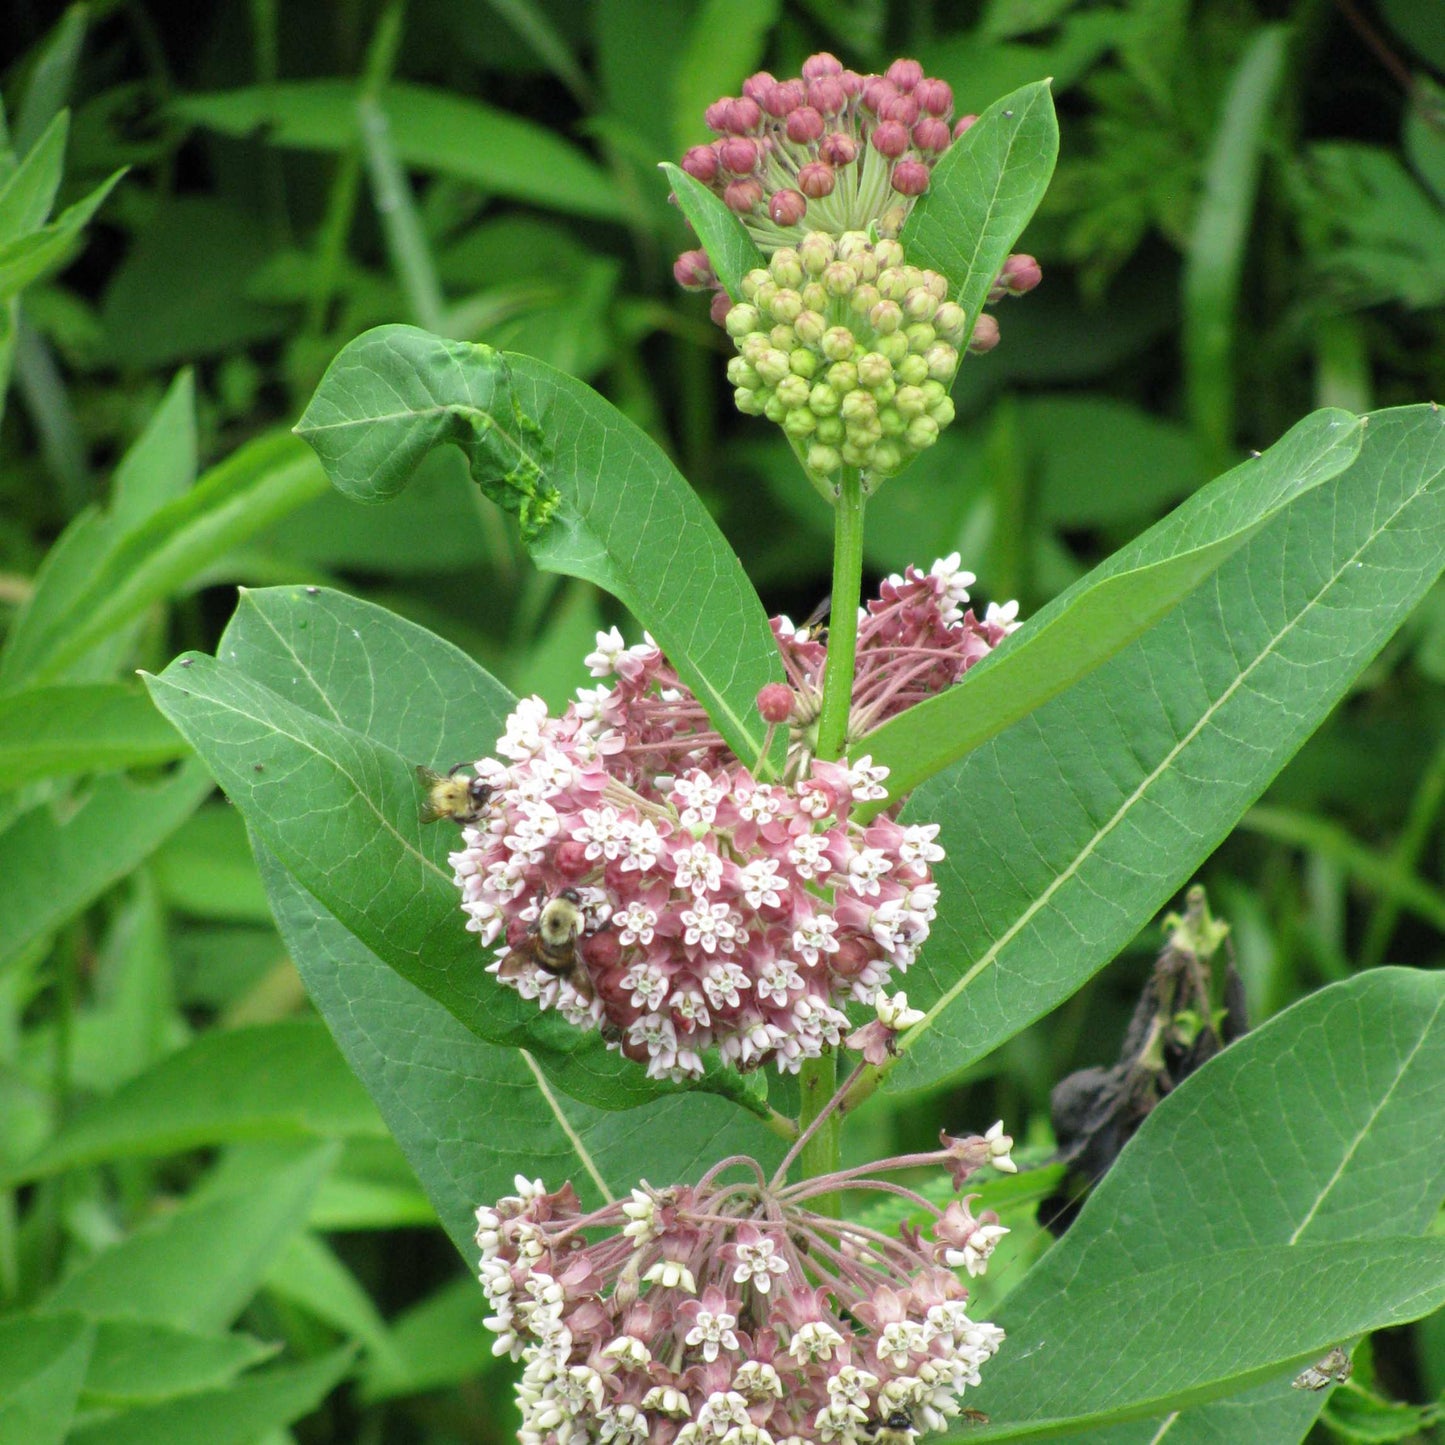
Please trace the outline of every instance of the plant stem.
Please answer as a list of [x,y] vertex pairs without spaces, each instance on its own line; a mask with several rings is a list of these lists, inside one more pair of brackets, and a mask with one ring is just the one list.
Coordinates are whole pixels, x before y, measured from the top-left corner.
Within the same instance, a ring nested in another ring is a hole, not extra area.
[[835,534],[828,649],[816,753],[823,760],[834,760],[845,754],[853,685],[861,584],[864,499],[861,474],[858,468],[844,468],[835,509]]
[[[805,1138],[801,1151],[796,1151],[802,1178],[808,1179],[837,1172],[840,1158],[840,1114],[832,1108],[836,1094],[836,1056],[828,1052],[818,1058],[804,1061],[800,1070],[801,1104],[799,1121],[800,1139]],[[839,1212],[837,1196],[831,1195],[820,1201],[819,1212],[836,1216]]]

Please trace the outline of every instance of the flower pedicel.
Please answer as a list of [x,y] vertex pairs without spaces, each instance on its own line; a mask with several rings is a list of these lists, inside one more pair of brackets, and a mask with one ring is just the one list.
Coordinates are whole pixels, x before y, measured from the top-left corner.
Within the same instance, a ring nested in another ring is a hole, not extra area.
[[[862,825],[850,816],[857,804],[883,801],[886,771],[864,756],[827,764],[811,756],[827,648],[779,617],[773,624],[788,682],[763,689],[763,717],[788,725],[792,742],[783,778],[763,783],[732,753],[655,646],[625,647],[617,632],[601,635],[589,666],[616,684],[583,690],[558,719],[535,697],[518,704],[493,757],[476,764],[476,776],[492,792],[485,817],[463,831],[463,847],[450,856],[470,928],[498,952],[491,969],[501,982],[582,1026],[599,1025],[607,1041],[659,1077],[682,1079],[703,1073],[703,1051],[716,1046],[724,1062],[746,1069],[772,1061],[787,1071],[839,1044],[850,1025],[841,1005],[865,1001],[911,964],[928,933],[938,896],[930,868],[942,857],[935,824],[902,825],[886,810]],[[852,735],[857,736],[957,679],[1015,627],[1012,605],[978,618],[962,609],[972,577],[953,558],[888,580],[861,620]],[[539,968],[528,945],[547,909],[565,894],[583,913],[575,951],[583,976]]]

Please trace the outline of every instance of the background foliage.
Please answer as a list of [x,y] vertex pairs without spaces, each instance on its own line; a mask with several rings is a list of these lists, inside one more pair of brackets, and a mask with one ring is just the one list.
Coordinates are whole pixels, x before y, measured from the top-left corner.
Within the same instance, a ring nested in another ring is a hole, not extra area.
[[[477,494],[456,451],[433,453],[416,485],[383,509],[343,501],[291,429],[334,352],[368,325],[400,321],[526,353],[589,382],[667,449],[718,521],[769,609],[804,616],[827,588],[829,518],[780,439],[732,414],[722,373],[726,341],[668,275],[686,235],[654,165],[701,137],[701,108],[760,63],[784,74],[820,45],[865,69],[913,53],[972,110],[1052,74],[1064,141],[1055,183],[1023,243],[1044,262],[1045,287],[1002,315],[1004,345],[960,375],[959,421],[869,515],[868,564],[876,576],[960,548],[986,599],[1018,596],[1030,615],[1203,483],[1319,405],[1362,410],[1439,395],[1445,361],[1445,61],[1434,0],[1249,5],[1233,0],[985,0],[980,5],[459,3],[252,3],[20,5],[3,42],[6,160],[0,161],[0,627],[0,1441],[476,1442],[508,1438],[507,1369],[491,1361],[479,1293],[373,1104],[306,1003],[292,954],[329,1013],[409,1015],[411,994],[377,991],[362,942],[291,885],[132,679],[187,648],[265,650],[289,626],[347,637],[351,610],[376,602],[452,641],[512,690],[562,700],[598,625],[626,619],[587,581],[534,571],[511,518]],[[1445,594],[1438,584],[1201,874],[1228,920],[1255,1020],[1383,962],[1439,967],[1445,925]],[[985,1057],[930,1058],[926,1093],[878,1095],[853,1124],[849,1147],[875,1157],[1001,1115],[1046,1158],[1049,1086],[1073,1067],[1110,1061],[1159,937],[1151,928],[1055,1012]],[[430,1012],[414,1014],[415,1052],[355,1061],[367,1081],[394,1080],[400,1111],[438,1108],[424,1066],[437,1059],[469,1085],[450,1102],[458,1153],[494,1146],[502,1108],[509,1135],[494,1164],[544,1173],[568,1153],[521,1068]],[[1252,1280],[1248,1249],[1281,1239],[1288,1210],[1208,1223],[1240,1256],[1203,1258],[1189,1202],[1222,1169],[1314,1177],[1248,1151],[1221,1156],[1206,1100],[1150,1122],[1177,1166],[1127,1180],[1177,1232],[1166,1299]],[[1406,1079],[1438,1043],[1439,990],[1418,979],[1393,1002],[1400,1026],[1355,1054],[1347,1025],[1389,975],[1369,975],[1279,1021],[1353,1080]],[[1359,1370],[1399,1407],[1331,1404],[1320,1438],[1410,1438],[1445,1388],[1445,1329],[1439,1316],[1376,1336]],[[436,762],[507,701],[440,646],[424,660],[449,701],[425,726],[394,718],[387,746]],[[1367,1159],[1300,1243],[1323,1252],[1310,1267],[1389,1276],[1388,1244],[1350,1245],[1380,1189]],[[1007,1307],[1022,1338],[1040,1294],[1110,1249],[1125,1181],[1112,1180],[1081,1227]],[[1298,1142],[1328,1130],[1329,1104],[1259,1078],[1241,1046],[1235,1104],[1284,1116]],[[991,1309],[1044,1250],[1025,1176],[984,1298]],[[1078,1378],[990,1382],[1001,1410],[1014,1392],[1041,1416],[1109,1406],[1108,1360],[1092,1396]],[[677,1103],[660,1098],[644,1118],[593,1110],[580,1119],[595,1156],[625,1173],[630,1137]],[[1281,747],[1278,722],[1259,712],[1227,735],[1236,750]],[[1245,1379],[1215,1428],[1275,1419]],[[356,674],[340,653],[318,690],[346,717]],[[961,829],[999,816],[983,789],[946,800]],[[1388,1206],[1438,1223],[1438,1182]],[[1006,869],[1019,844],[1001,833],[972,865]],[[1161,1397],[1209,1367],[1183,1349]],[[324,614],[292,604],[295,584],[326,587]],[[1385,1120],[1376,1138],[1387,1159],[1410,1151]],[[1343,1300],[1340,1330],[1369,1307]],[[739,1112],[711,1099],[720,1130]]]

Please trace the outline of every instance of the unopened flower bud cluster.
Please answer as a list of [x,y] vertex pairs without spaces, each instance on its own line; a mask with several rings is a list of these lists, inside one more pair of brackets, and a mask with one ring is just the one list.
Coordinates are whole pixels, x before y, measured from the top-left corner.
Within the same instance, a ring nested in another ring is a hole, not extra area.
[[[854,761],[818,763],[808,749],[826,658],[825,645],[775,618],[781,665],[794,700],[789,768],[776,782],[759,782],[712,728],[703,709],[654,644],[627,647],[616,630],[600,636],[588,667],[613,685],[584,689],[558,718],[537,697],[520,701],[492,757],[476,763],[476,774],[495,789],[488,811],[451,857],[468,924],[497,955],[489,970],[504,984],[582,1027],[598,1026],[609,1045],[645,1065],[652,1076],[678,1080],[701,1075],[705,1050],[716,1047],[723,1062],[745,1069],[772,1062],[786,1072],[838,1045],[851,1026],[841,1008],[850,1000],[865,1002],[912,963],[929,932],[939,897],[931,869],[943,856],[936,824],[901,825],[887,809],[861,825],[851,815],[858,805],[884,802],[886,773],[860,749]],[[855,718],[872,726],[953,681],[1012,630],[1011,616],[980,622],[959,607],[971,579],[954,558],[888,581],[860,625]],[[586,986],[528,963],[522,947],[546,904],[565,890],[577,892],[587,925],[575,948]]]
[[826,478],[847,464],[880,476],[894,472],[935,441],[955,415],[948,393],[968,330],[963,308],[948,300],[947,280],[938,273],[907,265],[899,242],[851,231],[836,239],[820,231],[806,235],[797,247],[777,250],[766,268],[751,271],[741,284],[744,301],[729,310],[724,324],[739,352],[727,368],[738,408],[746,414],[763,415],[783,427],[813,475]]
[[[959,1181],[985,1163],[1012,1166],[1005,1149],[991,1154],[988,1138],[945,1139],[945,1149],[778,1188],[750,1158],[725,1159],[694,1186],[637,1187],[628,1199],[585,1214],[570,1183],[554,1192],[519,1175],[516,1194],[477,1211],[482,1280],[492,1311],[486,1323],[498,1336],[494,1349],[526,1362],[517,1390],[523,1445],[568,1445],[593,1440],[628,1445],[702,1445],[723,1440],[765,1445],[869,1441],[878,1421],[901,1411],[917,1434],[944,1430],[1004,1337],[996,1326],[971,1319],[956,1267],[980,1274],[1004,1230],[989,1211],[974,1217],[967,1198],[941,1210],[910,1190],[870,1180],[866,1174],[944,1162]],[[934,1220],[932,1243],[908,1228],[901,1237],[815,1213],[806,1204],[842,1186],[902,1194]]]

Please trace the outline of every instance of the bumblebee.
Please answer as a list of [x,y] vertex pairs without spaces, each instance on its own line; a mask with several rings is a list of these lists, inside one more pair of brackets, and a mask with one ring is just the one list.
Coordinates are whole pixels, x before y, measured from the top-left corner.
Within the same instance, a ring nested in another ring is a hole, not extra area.
[[422,765],[416,767],[417,778],[428,792],[420,813],[422,823],[430,823],[446,818],[460,825],[474,824],[481,819],[496,789],[479,778],[461,773],[466,764],[458,764],[444,775]]
[[871,1431],[870,1438],[874,1445],[911,1445],[917,1432],[912,1416],[907,1410],[899,1408],[891,1411],[882,1421],[871,1419],[866,1422],[865,1428]]
[[503,959],[498,973],[503,977],[515,977],[529,962],[551,976],[567,979],[584,1001],[590,1003],[595,996],[595,989],[577,946],[585,927],[585,917],[578,891],[567,887],[544,904],[537,920],[529,928],[521,945],[510,950]]

